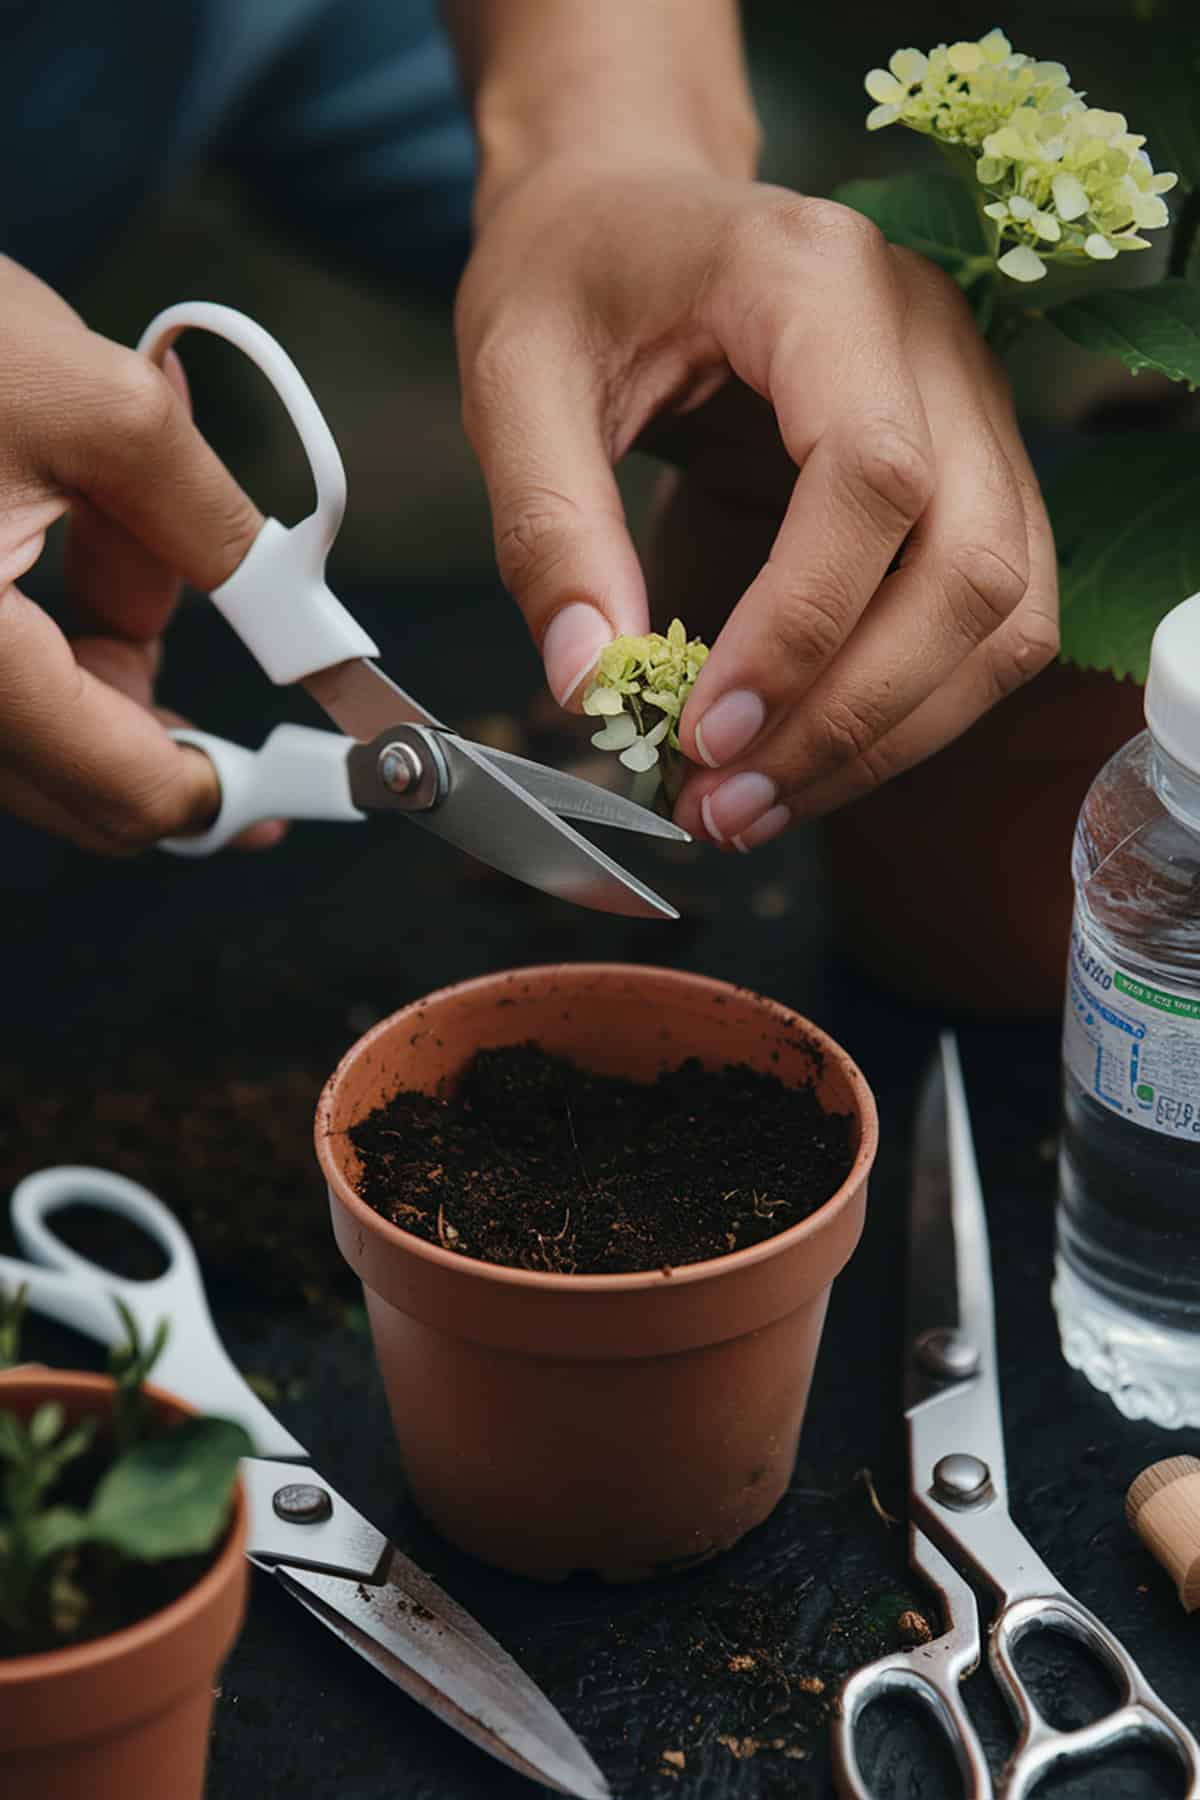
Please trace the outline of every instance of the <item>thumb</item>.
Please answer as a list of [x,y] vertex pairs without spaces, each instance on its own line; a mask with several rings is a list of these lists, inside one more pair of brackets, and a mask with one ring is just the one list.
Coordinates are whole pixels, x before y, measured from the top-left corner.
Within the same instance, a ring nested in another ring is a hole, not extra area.
[[602,433],[597,388],[579,374],[593,365],[575,349],[560,357],[547,353],[543,339],[533,356],[506,356],[504,372],[497,379],[494,362],[487,379],[464,377],[464,422],[484,475],[492,511],[496,555],[502,581],[516,601],[544,661],[548,686],[561,706],[575,699],[602,650],[618,633],[641,633],[648,629],[646,587]]

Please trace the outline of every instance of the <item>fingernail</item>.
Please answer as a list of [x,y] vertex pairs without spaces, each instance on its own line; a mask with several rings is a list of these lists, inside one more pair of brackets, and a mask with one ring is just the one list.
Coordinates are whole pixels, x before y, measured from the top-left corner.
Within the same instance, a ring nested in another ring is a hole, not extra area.
[[594,607],[584,602],[575,602],[566,606],[555,615],[544,637],[542,652],[549,688],[560,705],[565,705],[594,667],[600,653],[612,640],[614,634],[608,620]]
[[728,778],[701,800],[701,813],[706,831],[718,843],[735,842],[744,835],[774,806],[777,792],[776,784],[762,773],[745,771]]
[[766,714],[765,704],[757,694],[748,690],[734,690],[727,693],[709,707],[695,728],[696,745],[702,759],[711,769],[721,767],[745,750],[761,730]]
[[791,821],[791,812],[787,806],[780,804],[773,807],[743,832],[734,836],[732,841],[739,852],[746,853],[761,846],[781,833]]

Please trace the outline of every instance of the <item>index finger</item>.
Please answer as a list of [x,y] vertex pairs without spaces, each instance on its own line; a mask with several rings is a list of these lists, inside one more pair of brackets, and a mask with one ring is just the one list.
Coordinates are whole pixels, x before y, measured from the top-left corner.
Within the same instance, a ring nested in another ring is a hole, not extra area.
[[[876,260],[871,236],[863,236],[864,262],[853,285],[832,282],[834,272],[847,276],[844,258],[813,276],[813,258],[779,257],[756,273],[763,290],[752,313],[718,302],[714,322],[733,368],[772,403],[783,441],[799,473],[769,558],[729,617],[694,688],[680,726],[681,743],[693,760],[716,769],[738,757],[813,685],[847,639],[933,494],[933,463],[928,421],[902,338],[903,307],[881,238]],[[739,279],[747,286],[756,272],[746,264]],[[837,319],[837,341],[829,343],[829,320]]]
[[215,814],[220,802],[219,784],[207,756],[176,743],[148,710],[77,664],[68,643],[50,617],[13,586],[0,594],[0,790],[21,815],[61,831],[81,846],[117,854],[140,850],[167,836],[200,828]]

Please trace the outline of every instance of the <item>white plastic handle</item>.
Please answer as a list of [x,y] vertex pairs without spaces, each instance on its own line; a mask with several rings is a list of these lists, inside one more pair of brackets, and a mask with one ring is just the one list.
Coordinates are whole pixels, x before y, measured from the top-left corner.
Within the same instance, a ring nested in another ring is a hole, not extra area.
[[[175,1218],[148,1190],[120,1175],[91,1167],[66,1165],[42,1170],[24,1179],[14,1191],[11,1204],[12,1229],[23,1252],[39,1268],[0,1258],[0,1274],[7,1285],[28,1282],[30,1304],[48,1316],[111,1345],[124,1331],[111,1297],[119,1296],[133,1316],[144,1339],[149,1339],[164,1316],[171,1326],[167,1344],[153,1372],[152,1382],[201,1410],[237,1420],[249,1432],[258,1455],[277,1458],[306,1457],[308,1452],[262,1404],[231,1362],[213,1326],[197,1261],[189,1239]],[[160,1276],[143,1282],[121,1278],[70,1249],[45,1223],[52,1213],[72,1204],[90,1205],[133,1221],[161,1247],[168,1265]]]
[[346,478],[337,446],[307,384],[287,353],[259,324],[234,309],[201,301],[177,304],[161,312],[144,331],[137,349],[158,363],[181,333],[188,328],[202,328],[231,342],[256,364],[276,391],[297,430],[313,476],[317,496],[314,512],[290,529],[268,518],[239,567],[210,597],[273,683],[287,684],[348,659],[377,656],[379,648],[325,584],[325,562],[345,512]]
[[365,817],[351,800],[346,757],[352,741],[332,732],[285,724],[274,729],[257,752],[199,731],[179,728],[171,733],[176,740],[203,751],[213,763],[221,789],[221,806],[215,821],[204,833],[161,840],[159,847],[180,856],[201,857],[224,847],[244,829],[265,819],[284,818],[353,822]]

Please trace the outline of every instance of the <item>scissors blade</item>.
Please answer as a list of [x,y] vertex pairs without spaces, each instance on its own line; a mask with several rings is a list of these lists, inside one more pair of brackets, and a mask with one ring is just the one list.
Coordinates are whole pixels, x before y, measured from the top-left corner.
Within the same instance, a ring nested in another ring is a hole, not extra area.
[[382,1584],[371,1586],[308,1570],[279,1566],[269,1569],[282,1586],[340,1639],[439,1718],[493,1756],[527,1776],[583,1800],[608,1800],[611,1791],[601,1771],[551,1702],[501,1646],[409,1559],[393,1549]]
[[669,841],[692,842],[690,834],[672,822],[628,798],[583,779],[514,754],[472,742],[470,747],[492,764],[499,767],[518,785],[556,815],[595,824],[630,830]]
[[396,684],[373,662],[366,658],[354,658],[318,671],[304,678],[300,684],[347,736],[365,742],[399,724],[418,724],[440,728],[442,723]]
[[[514,754],[447,734],[505,771],[515,783],[555,814],[680,842],[691,842],[688,832],[631,800],[586,781]],[[301,684],[344,734],[365,743],[400,724],[421,724],[445,731],[445,727],[370,660],[363,658],[340,663],[307,676]]]
[[[482,861],[556,897],[597,910],[629,916],[677,919],[679,913],[656,893],[561,820],[498,765],[491,762],[483,748],[440,730],[435,744],[446,765],[446,797],[438,804],[423,812],[402,808],[412,821]],[[371,762],[371,752],[355,748],[350,751],[351,789],[360,805],[388,807],[393,801]]]
[[[954,1449],[977,1454],[988,1463],[997,1497],[1005,1495],[1003,1430],[997,1377],[991,1268],[985,1211],[956,1040],[946,1032],[922,1085],[915,1130],[910,1194],[906,1406],[912,1433],[914,1469],[923,1467],[928,1457],[918,1451],[927,1438],[930,1456]],[[970,1405],[956,1410],[955,1442],[939,1444],[937,1424],[917,1421],[924,1412],[967,1392]],[[936,1346],[931,1350],[929,1333],[954,1333],[958,1357],[950,1353],[939,1369]]]

